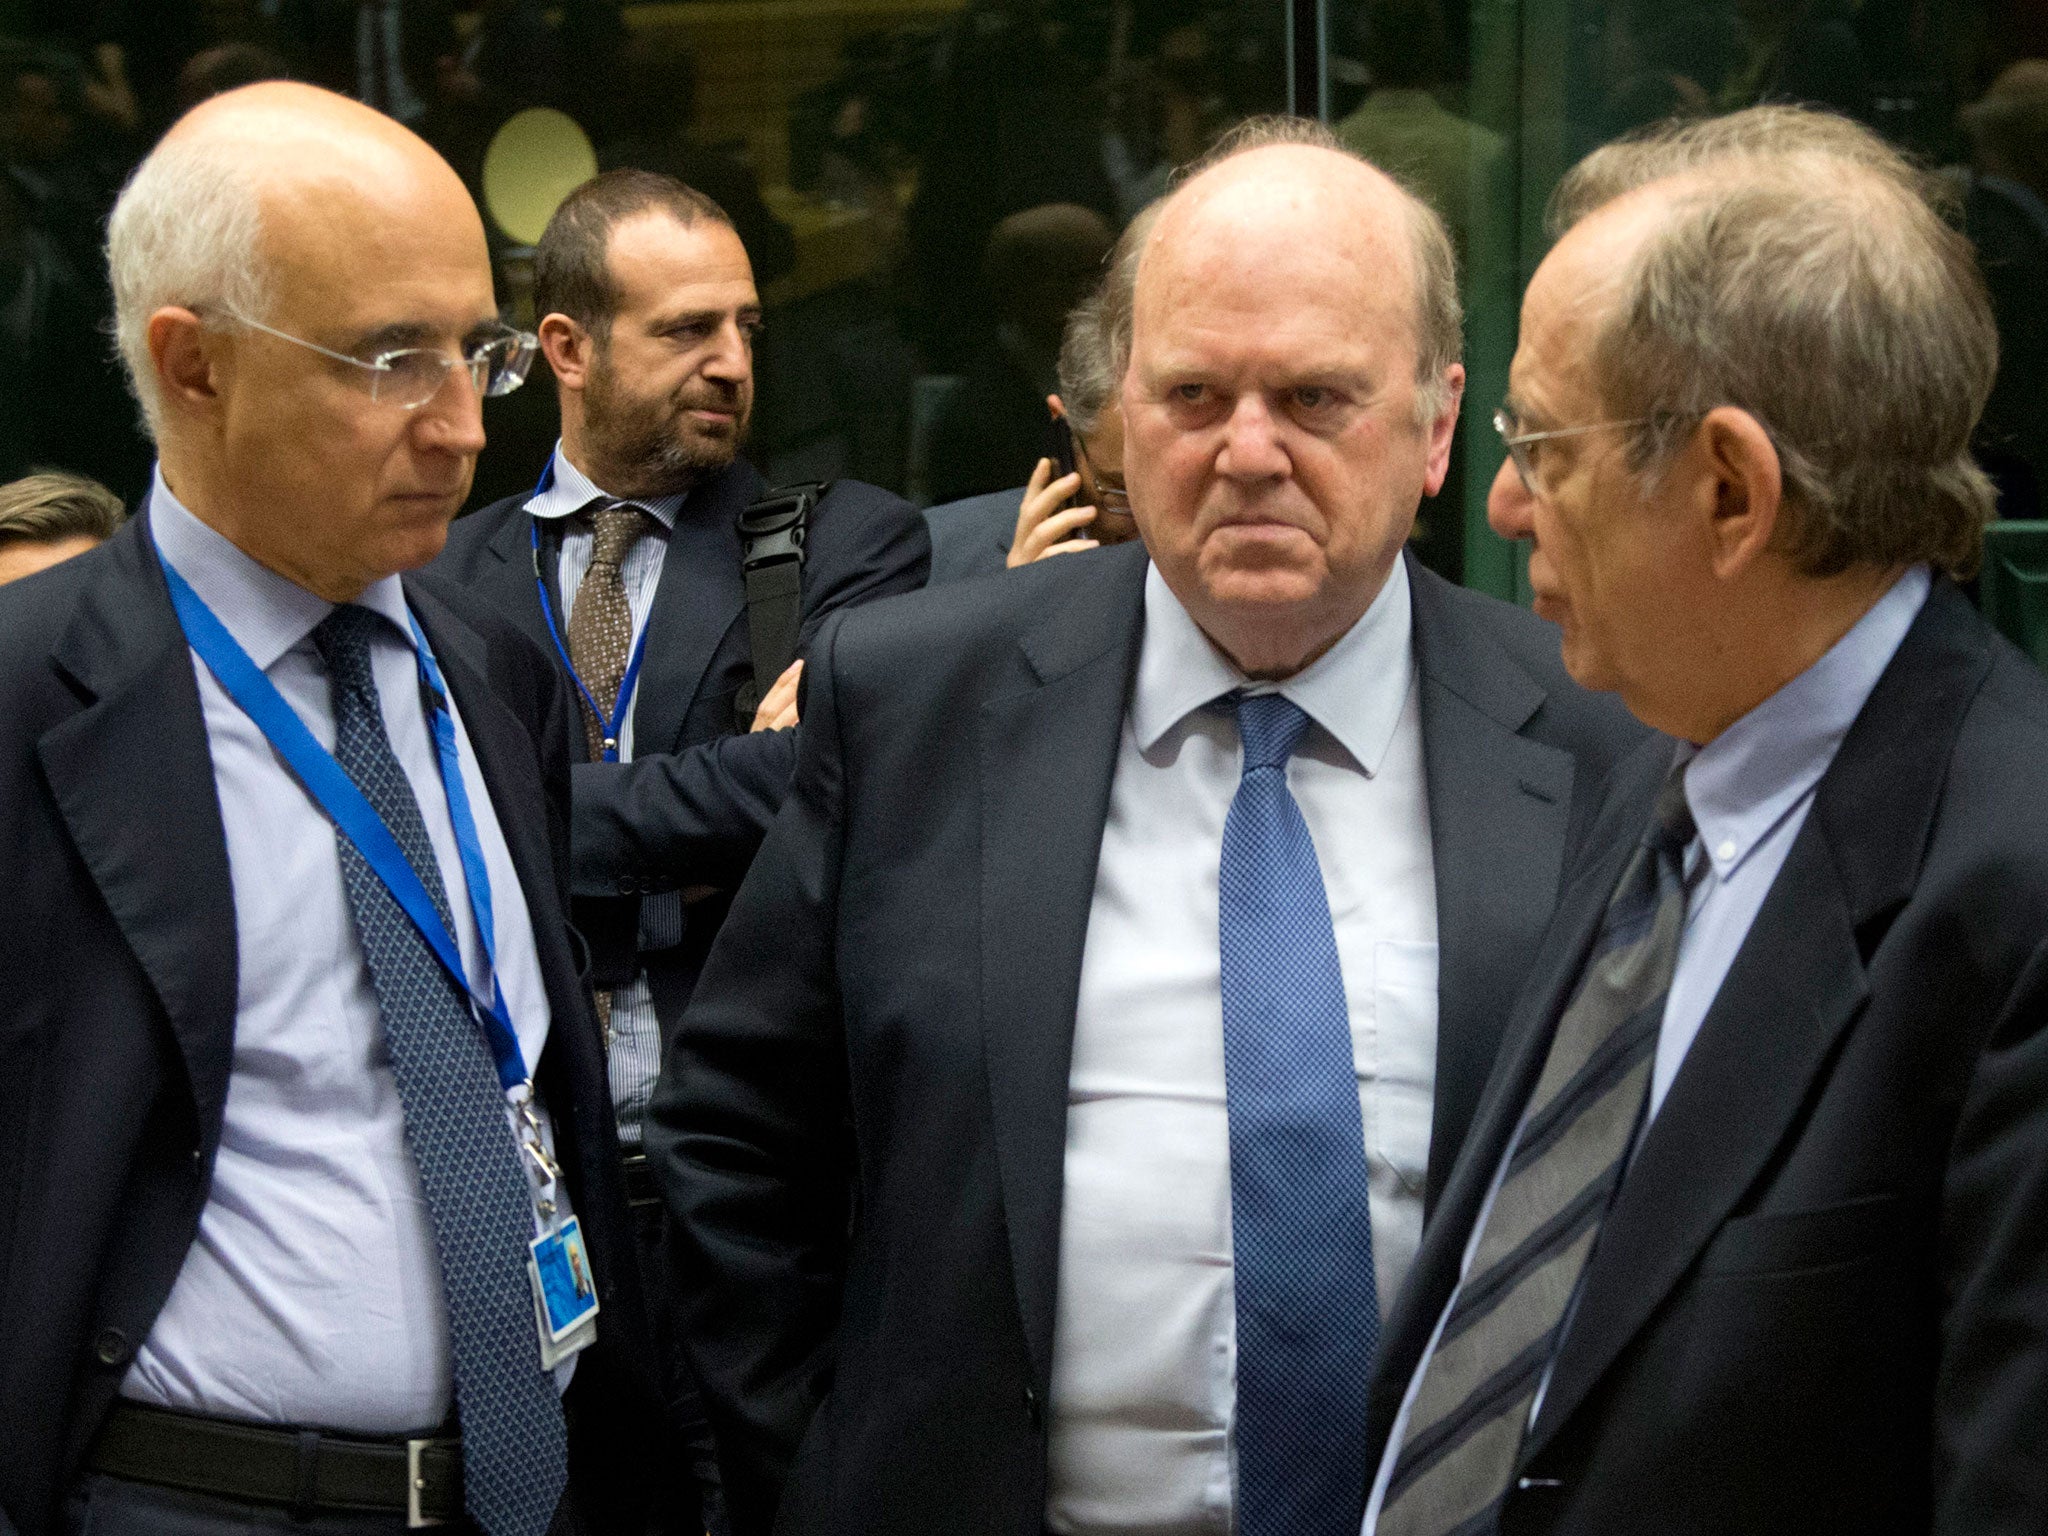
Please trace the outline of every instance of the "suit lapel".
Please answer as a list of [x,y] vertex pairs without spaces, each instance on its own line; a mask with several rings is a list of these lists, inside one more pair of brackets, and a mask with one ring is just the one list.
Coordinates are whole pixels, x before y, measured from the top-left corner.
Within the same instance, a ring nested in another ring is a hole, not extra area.
[[1557,1021],[1596,937],[1608,901],[1633,850],[1633,839],[1619,838],[1602,856],[1587,860],[1557,899],[1555,916],[1477,1106],[1462,1149],[1427,1224],[1421,1250],[1388,1319],[1368,1414],[1368,1449],[1377,1457],[1389,1433],[1405,1390],[1461,1272],[1465,1247],[1549,1050]]
[[1795,1128],[1802,1104],[1868,995],[1866,962],[1884,927],[1914,889],[1955,735],[1990,666],[1986,630],[1953,587],[1940,581],[1821,782],[1814,805],[1710,1009],[1656,1120],[1645,1135],[1603,1230],[1525,1457],[1539,1453],[1683,1276]]
[[633,707],[636,754],[676,750],[684,745],[689,716],[722,639],[746,608],[738,519],[764,483],[744,460],[736,463],[692,492],[679,510],[669,540],[648,621],[648,641]]
[[[461,715],[463,727],[489,791],[493,812],[531,908],[538,908],[541,892],[551,901],[557,886],[541,811],[546,801],[536,765],[536,747],[527,731],[491,689],[487,649],[483,638],[415,582],[406,582],[406,595],[430,642]],[[545,921],[536,909],[532,922],[538,942]],[[535,814],[505,814],[502,808],[530,811]]]
[[[1439,953],[1437,1065],[1432,1126],[1467,1126],[1493,1065],[1511,1002],[1521,988],[1518,968],[1532,951],[1557,893],[1576,770],[1569,753],[1517,734],[1543,703],[1545,692],[1492,638],[1464,623],[1435,578],[1411,562],[1415,643],[1422,692],[1421,723],[1435,874]],[[1457,1148],[1453,1137],[1433,1136],[1425,1194],[1431,1210],[1443,1192]]]
[[1128,554],[1101,559],[1063,604],[1022,637],[1020,648],[1029,686],[985,701],[979,715],[982,824],[982,988],[985,1043],[997,1156],[1020,1312],[1040,1387],[1050,1376],[1065,1149],[1068,1078],[1080,972],[1109,792],[1142,633],[1145,556],[1135,545]]
[[238,992],[235,909],[210,749],[191,658],[150,543],[145,511],[116,537],[97,576],[84,590],[51,659],[90,700],[81,712],[43,734],[37,749],[60,813],[81,858],[168,1015],[192,1088],[205,1155],[210,1160],[219,1133],[231,1063]]
[[536,575],[544,582],[558,622],[566,626],[566,615],[561,613],[559,583],[560,519],[549,520],[542,526],[537,570],[533,539],[537,522],[517,500],[507,505],[504,514],[486,542],[490,558],[475,563],[478,579],[487,587],[482,600],[512,620],[551,657],[555,646],[542,609]]

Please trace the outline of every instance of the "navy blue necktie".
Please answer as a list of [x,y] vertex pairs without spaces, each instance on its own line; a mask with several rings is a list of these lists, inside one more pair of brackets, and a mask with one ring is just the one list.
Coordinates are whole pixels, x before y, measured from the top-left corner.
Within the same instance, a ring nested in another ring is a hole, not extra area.
[[[437,1245],[449,1317],[456,1397],[461,1420],[466,1510],[484,1536],[543,1536],[566,1486],[566,1432],[553,1376],[541,1370],[533,1298],[526,1263],[534,1209],[491,1054],[468,1003],[395,899],[348,838],[338,836],[345,886],[380,1008],[406,1128]],[[371,640],[388,621],[359,605],[342,605],[324,620],[313,636],[330,678],[337,761],[382,818],[454,935],[444,882],[412,789],[386,734],[371,665]]]
[[1368,1172],[1348,1010],[1330,912],[1313,840],[1286,783],[1286,764],[1309,721],[1296,705],[1275,693],[1236,700],[1244,770],[1225,823],[1220,868],[1221,989],[1230,1150],[1237,1356],[1235,1429],[1239,1536],[1356,1536],[1363,1509],[1365,1393],[1380,1327],[1368,1199]]

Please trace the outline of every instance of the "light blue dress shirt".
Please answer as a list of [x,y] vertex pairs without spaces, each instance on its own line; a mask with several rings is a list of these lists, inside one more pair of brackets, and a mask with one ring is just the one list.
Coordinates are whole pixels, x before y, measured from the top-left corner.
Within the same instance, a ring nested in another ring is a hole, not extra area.
[[[660,1069],[660,1030],[646,974],[641,969],[626,986],[614,989],[607,1047],[608,1074],[621,1141],[636,1150],[642,1142],[642,1121]],[[664,565],[668,538],[687,493],[633,501],[652,515],[665,532],[638,539],[622,561],[620,574],[631,614],[631,644],[637,645],[645,631]],[[558,443],[552,461],[552,478],[545,489],[527,501],[525,509],[537,519],[567,518],[595,499],[608,496],[565,456]],[[595,535],[587,528],[572,523],[564,529],[557,571],[561,610],[554,618],[566,647],[568,618],[591,559]],[[672,946],[682,938],[681,894],[672,891],[642,899],[641,948],[654,949]],[[618,737],[619,761],[631,761],[635,751],[634,697],[630,697]]]
[[1281,692],[1314,721],[1286,766],[1286,780],[1316,847],[1342,974],[1369,1173],[1371,1221],[1380,1295],[1393,1297],[1420,1243],[1436,1067],[1438,935],[1434,870],[1408,570],[1398,559],[1369,609],[1322,657],[1278,684],[1252,683],[1218,650],[1153,568],[1145,580],[1143,641],[1115,762],[1083,952],[1069,1074],[1057,1298],[1050,1383],[1045,1527],[1061,1536],[1229,1536],[1235,1523],[1236,1324],[1219,936],[1221,850],[1225,823],[1243,773],[1234,711],[1205,707],[1234,690]]
[[[346,897],[335,828],[195,653],[192,657],[212,756],[237,920],[237,1014],[221,1141],[196,1240],[120,1391],[133,1399],[211,1415],[369,1434],[396,1434],[441,1424],[451,1408],[452,1356],[436,1245],[405,1129],[378,1002]],[[181,505],[158,477],[147,514],[161,556],[186,579],[326,748],[335,742],[330,687],[311,635],[334,605],[261,565]],[[356,600],[393,621],[371,658],[388,737],[412,788],[443,876],[466,971],[481,991],[492,976],[475,924],[417,680],[403,589],[394,576],[374,584]],[[539,1062],[552,1020],[522,888],[456,702],[451,698],[459,756],[492,891],[498,955],[497,980],[528,1064]]]
[[[1819,782],[1932,590],[1927,567],[1912,566],[1821,658],[1702,747],[1679,744],[1687,801],[1699,830],[1687,853],[1687,873],[1697,873],[1664,1012],[1646,1114],[1635,1145],[1639,1148],[1662,1105],[1813,804]],[[1411,1379],[1380,1465],[1364,1521],[1364,1536],[1373,1535],[1421,1375],[1457,1297],[1454,1290]],[[1461,1273],[1468,1271],[1514,1146],[1511,1140],[1466,1247]],[[1550,1377],[1547,1369],[1529,1412],[1532,1425],[1540,1411]]]

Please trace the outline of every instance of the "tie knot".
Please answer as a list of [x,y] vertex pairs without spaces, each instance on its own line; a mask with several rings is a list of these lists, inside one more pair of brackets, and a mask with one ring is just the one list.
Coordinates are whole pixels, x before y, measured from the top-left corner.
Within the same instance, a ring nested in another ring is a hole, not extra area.
[[1241,694],[1235,698],[1238,727],[1243,749],[1243,774],[1262,768],[1284,768],[1309,723],[1307,715],[1295,704],[1279,693],[1253,695]]
[[653,519],[644,509],[630,502],[607,501],[589,509],[587,514],[593,533],[592,564],[615,566],[620,565],[635,543],[650,529]]
[[1645,834],[1645,842],[1660,853],[1682,862],[1684,854],[1696,835],[1696,825],[1685,794],[1684,776],[1686,764],[1681,761],[1672,768],[1661,788],[1650,825]]
[[370,659],[372,641],[387,623],[383,616],[358,604],[343,604],[336,607],[314,630],[314,642],[331,679],[336,682],[366,691],[374,691]]

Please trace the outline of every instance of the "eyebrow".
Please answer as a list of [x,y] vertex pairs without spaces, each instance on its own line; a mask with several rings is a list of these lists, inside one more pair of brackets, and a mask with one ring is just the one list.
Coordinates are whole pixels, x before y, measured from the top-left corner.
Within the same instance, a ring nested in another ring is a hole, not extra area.
[[715,324],[730,314],[740,321],[758,321],[762,315],[762,306],[756,304],[743,306],[731,311],[719,308],[685,311],[661,317],[654,322],[654,329],[665,330],[695,324]]
[[[442,333],[440,328],[421,321],[399,321],[382,326],[361,336],[352,345],[339,349],[354,353],[379,354],[396,350],[432,345]],[[502,323],[494,316],[487,319],[479,318],[465,332],[462,339],[465,345],[482,340],[502,328]]]

